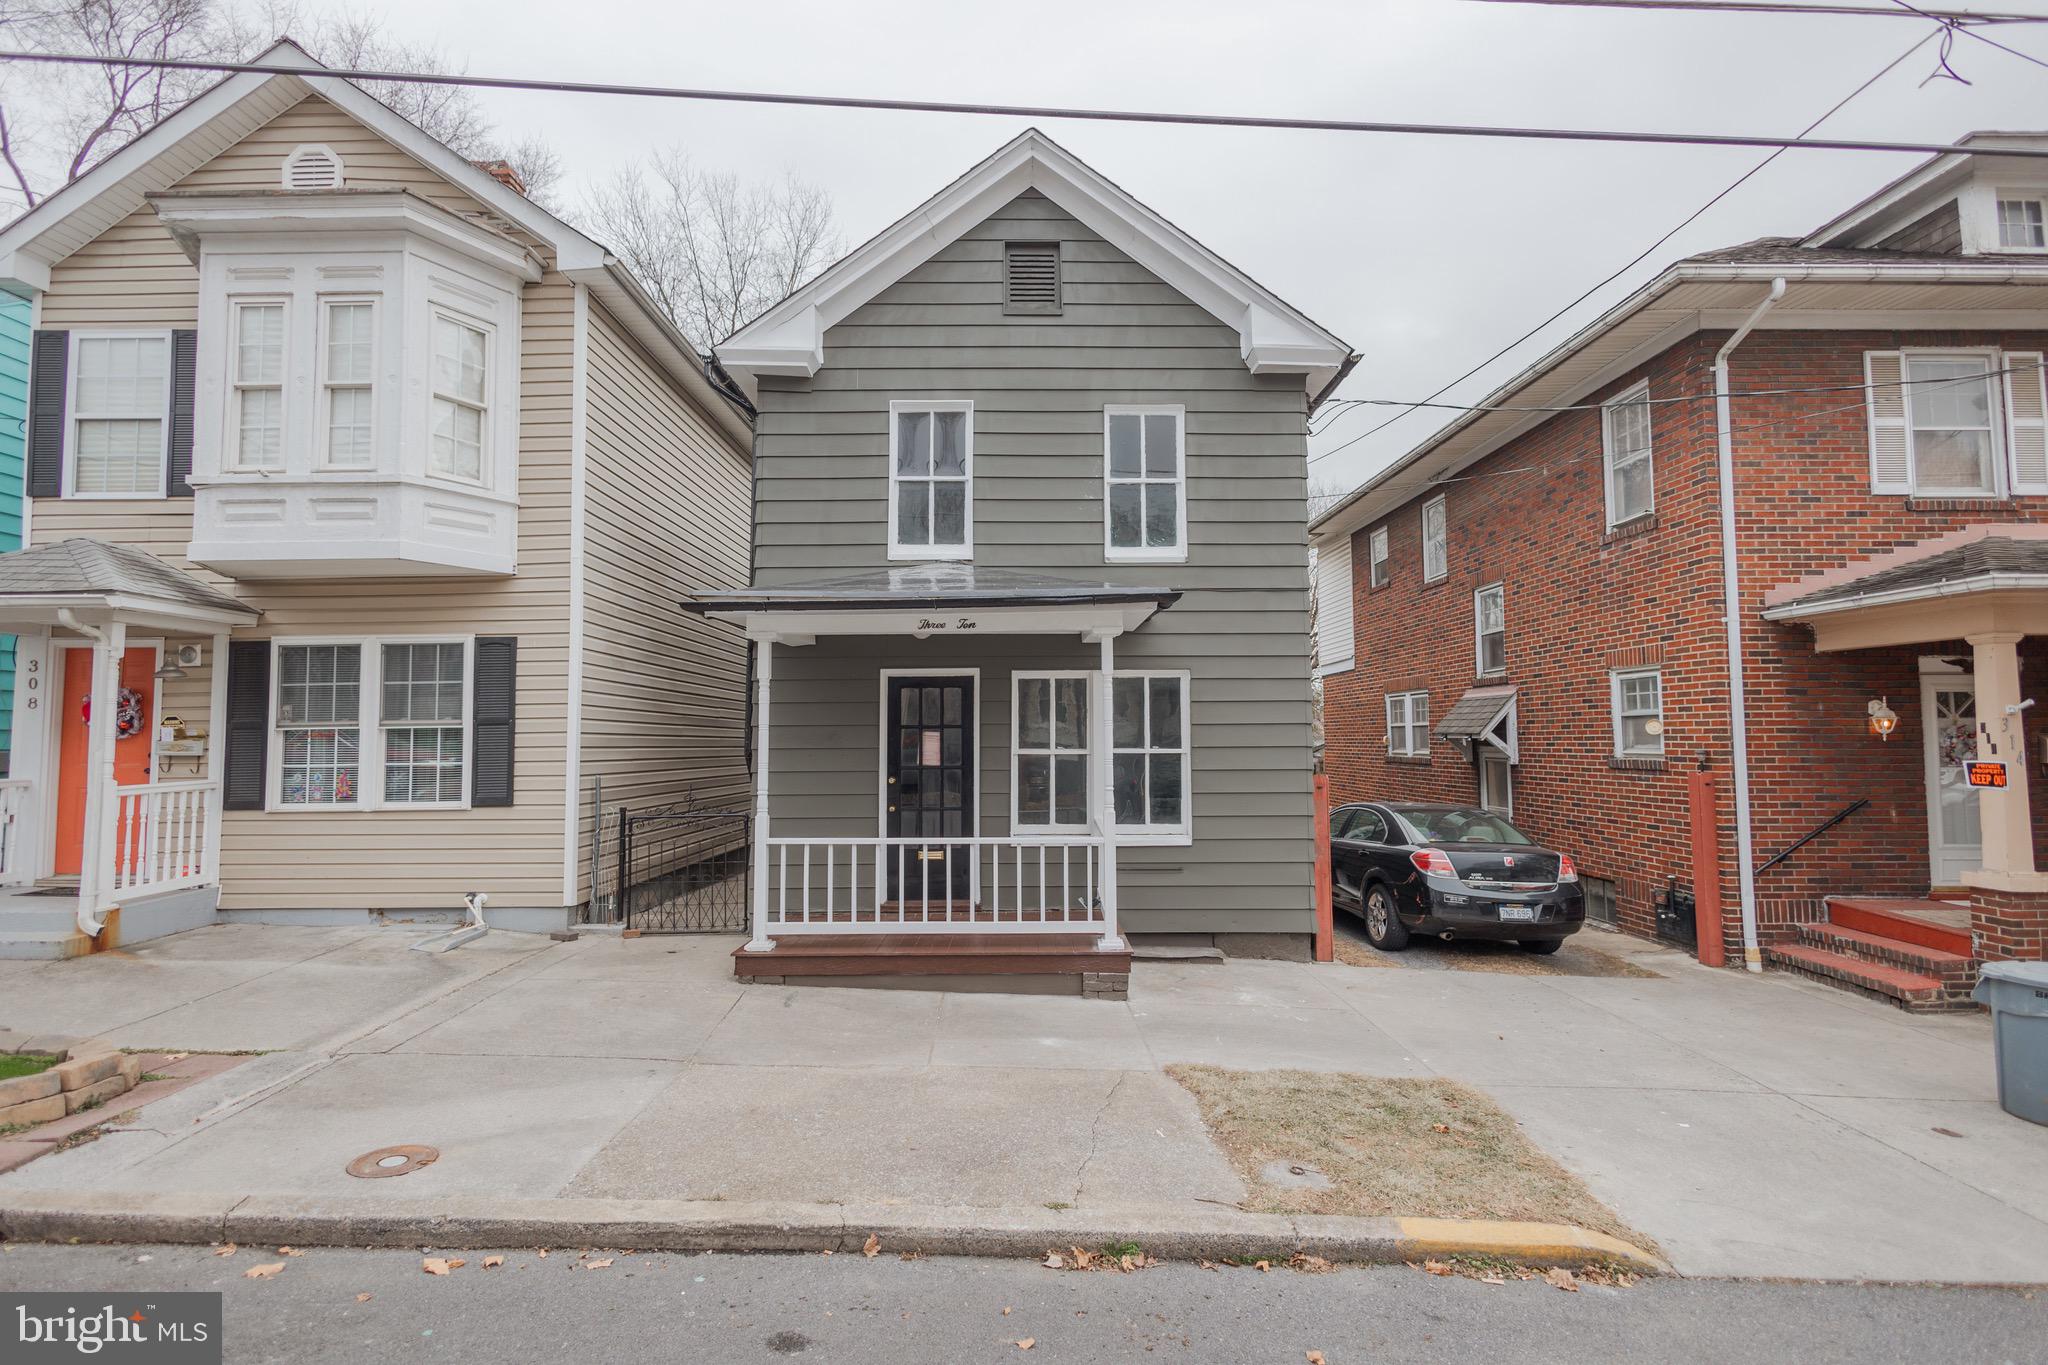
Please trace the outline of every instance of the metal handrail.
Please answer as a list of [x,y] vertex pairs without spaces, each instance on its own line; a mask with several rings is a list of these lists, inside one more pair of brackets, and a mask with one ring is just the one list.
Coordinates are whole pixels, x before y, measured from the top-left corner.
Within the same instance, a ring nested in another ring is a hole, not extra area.
[[1758,866],[1755,871],[1759,875],[1787,859],[1803,847],[1870,804],[1869,799],[1865,798],[1855,801],[1820,824],[1796,841]]

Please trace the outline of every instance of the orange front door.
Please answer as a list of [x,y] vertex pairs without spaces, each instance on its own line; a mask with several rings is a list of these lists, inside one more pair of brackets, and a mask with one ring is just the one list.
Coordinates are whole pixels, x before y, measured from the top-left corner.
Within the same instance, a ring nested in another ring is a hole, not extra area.
[[[60,730],[57,811],[53,872],[57,876],[76,876],[80,873],[87,782],[88,702],[90,697],[93,650],[88,647],[65,647],[61,672]],[[130,647],[124,655],[119,686],[140,699],[140,724],[116,743],[116,774],[119,785],[138,785],[150,781],[153,741],[156,652],[155,646]]]

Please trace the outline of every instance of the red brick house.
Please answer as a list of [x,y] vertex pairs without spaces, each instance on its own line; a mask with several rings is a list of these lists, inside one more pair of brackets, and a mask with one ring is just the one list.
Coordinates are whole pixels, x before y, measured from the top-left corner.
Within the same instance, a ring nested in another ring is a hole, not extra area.
[[[1331,801],[1415,798],[1485,802],[1575,856],[1595,913],[1639,934],[1689,930],[1693,898],[1721,904],[1719,945],[1729,960],[1801,970],[1921,1009],[1958,1005],[1980,959],[2043,956],[2048,810],[2029,802],[2030,780],[2048,787],[2048,717],[2024,707],[2048,692],[2048,439],[2042,358],[2048,343],[2048,162],[2048,135],[1975,135],[1803,238],[1771,238],[1682,260],[1338,503],[1312,524]],[[1970,786],[1972,762],[2002,763],[2003,788]]]

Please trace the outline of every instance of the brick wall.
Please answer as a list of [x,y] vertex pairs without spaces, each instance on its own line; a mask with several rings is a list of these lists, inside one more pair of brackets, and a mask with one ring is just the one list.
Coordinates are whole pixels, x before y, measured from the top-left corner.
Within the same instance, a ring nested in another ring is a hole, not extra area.
[[[1569,850],[1586,874],[1615,880],[1623,927],[1645,934],[1653,927],[1652,897],[1672,878],[1691,883],[1684,773],[1702,763],[1719,774],[1722,875],[1731,961],[1740,962],[1712,399],[1656,405],[1653,409],[1656,516],[1617,533],[1606,531],[1599,412],[1560,413],[1437,488],[1416,487],[1396,511],[1359,529],[1353,547],[1358,667],[1324,679],[1331,799],[1476,800],[1476,772],[1459,747],[1436,740],[1426,761],[1388,757],[1384,739],[1385,694],[1427,688],[1434,722],[1474,684],[1473,590],[1506,583],[1507,673],[1483,682],[1518,687],[1520,760],[1514,775],[1515,819],[1535,836]],[[1839,390],[1733,400],[1756,859],[1760,862],[1859,797],[1872,806],[1758,879],[1759,923],[1767,939],[1819,915],[1830,892],[1924,893],[1928,878],[1919,663],[1922,653],[1969,656],[1965,643],[1817,656],[1808,630],[1761,621],[1762,596],[1778,584],[1968,524],[2048,516],[2048,497],[1989,504],[1922,504],[1870,495],[1862,355],[1866,349],[1965,344],[2048,350],[2048,334],[1759,332],[1748,338],[1731,365],[1734,391],[1842,386]],[[1666,758],[1660,763],[1613,760],[1608,670],[1647,662],[1663,668]],[[1710,393],[1712,357],[1725,332],[1687,339],[1584,400],[1597,403],[1647,378],[1653,399]],[[1449,575],[1435,585],[1421,583],[1420,504],[1441,490],[1449,510]],[[1367,535],[1388,525],[1391,583],[1370,590]],[[1885,696],[1902,721],[1888,743],[1868,734],[1865,704]],[[2048,690],[2048,652],[2031,640],[2022,652],[2027,687]],[[2048,844],[2048,777],[2037,776],[2036,824]]]

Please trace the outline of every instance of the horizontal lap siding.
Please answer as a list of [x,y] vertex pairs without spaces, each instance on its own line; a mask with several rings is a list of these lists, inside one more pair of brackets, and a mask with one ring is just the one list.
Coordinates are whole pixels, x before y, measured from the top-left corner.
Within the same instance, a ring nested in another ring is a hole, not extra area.
[[[748,460],[716,422],[682,394],[608,314],[593,304],[589,317],[590,360],[587,407],[587,514],[582,786],[601,778],[606,805],[693,801],[712,809],[743,810],[751,803],[746,751],[746,644],[738,628],[682,611],[681,600],[690,589],[741,586],[747,575]],[[581,840],[589,837],[586,808]]]
[[[1118,666],[1192,672],[1194,845],[1125,850],[1120,901],[1134,930],[1306,930],[1310,925],[1311,823],[1304,400],[1298,380],[1249,374],[1235,333],[1039,195],[1026,194],[827,332],[825,365],[812,380],[763,380],[758,449],[756,582],[766,584],[885,567],[888,403],[894,397],[965,397],[974,400],[975,565],[1182,589],[1180,602],[1116,644]],[[1014,668],[1093,668],[1098,652],[1067,637],[988,637],[964,651],[960,641],[852,640],[777,650],[770,802],[777,833],[872,836],[878,829],[879,671],[948,661],[982,667],[982,833],[1008,834],[1010,675]],[[1187,408],[1190,560],[1184,564],[1109,565],[1103,557],[1103,406],[1179,403]],[[1066,304],[1058,317],[1008,317],[1000,311],[1003,242],[1061,240]]]
[[[459,908],[463,891],[483,888],[498,906],[560,905],[562,898],[566,701],[573,286],[553,273],[525,290],[522,315],[518,575],[509,579],[348,580],[235,584],[182,559],[191,535],[191,503],[184,500],[35,501],[30,528],[37,544],[83,535],[139,546],[242,598],[264,616],[235,637],[449,633],[519,637],[514,805],[509,807],[429,812],[227,812],[222,829],[222,905],[226,908]],[[197,314],[197,270],[145,208],[55,266],[40,325],[57,328],[194,326]],[[185,179],[180,188],[275,188],[285,153],[302,142],[323,142],[343,155],[351,187],[402,185],[461,212],[478,205],[320,100],[307,100]],[[206,704],[189,690],[177,699],[187,721],[206,716]]]

